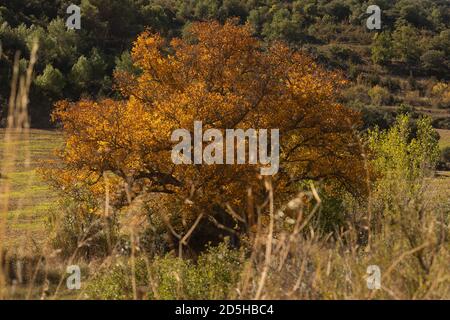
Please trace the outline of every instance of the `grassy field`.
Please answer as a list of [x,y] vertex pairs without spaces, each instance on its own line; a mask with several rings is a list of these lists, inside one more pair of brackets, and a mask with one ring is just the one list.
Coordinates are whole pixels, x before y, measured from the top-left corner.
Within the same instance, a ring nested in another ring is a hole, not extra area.
[[[56,195],[37,173],[36,169],[42,161],[48,159],[53,156],[55,148],[61,145],[62,141],[61,137],[57,132],[40,130],[30,130],[29,139],[24,140],[20,138],[18,134],[13,134],[12,139],[9,143],[9,151],[15,153],[10,158],[14,159],[11,172],[7,173],[1,173],[0,182],[9,184],[9,194],[0,194],[0,201],[4,202],[7,196],[9,200],[8,211],[8,222],[6,232],[6,246],[11,247],[25,247],[32,250],[37,245],[45,238],[44,225],[46,215],[54,203]],[[5,149],[4,131],[0,131],[0,161],[9,155],[5,155]]]

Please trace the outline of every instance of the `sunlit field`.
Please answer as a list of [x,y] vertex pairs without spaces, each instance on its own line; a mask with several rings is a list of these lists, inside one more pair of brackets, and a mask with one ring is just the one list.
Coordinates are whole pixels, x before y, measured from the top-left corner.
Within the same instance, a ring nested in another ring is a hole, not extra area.
[[[36,246],[41,246],[45,238],[45,221],[48,214],[54,204],[56,197],[55,193],[36,171],[43,161],[50,159],[53,155],[56,148],[60,146],[62,141],[61,135],[53,131],[37,130],[31,130],[28,140],[19,139],[18,134],[12,141],[15,155],[14,172],[1,176],[2,183],[10,183],[10,193],[0,195],[1,198],[9,197],[9,205],[8,220],[5,241],[6,248],[20,248],[29,254],[36,251]],[[4,132],[0,132],[0,150],[4,144]]]

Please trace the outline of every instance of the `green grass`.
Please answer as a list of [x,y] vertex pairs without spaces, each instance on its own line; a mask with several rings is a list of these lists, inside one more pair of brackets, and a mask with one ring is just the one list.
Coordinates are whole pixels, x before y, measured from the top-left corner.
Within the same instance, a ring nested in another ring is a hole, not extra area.
[[[13,171],[8,173],[2,173],[0,179],[0,183],[9,183],[10,187],[10,192],[6,195],[4,194],[0,195],[0,202],[4,201],[8,198],[9,202],[8,211],[8,221],[6,233],[6,247],[29,247],[30,242],[35,244],[41,242],[45,237],[45,218],[48,212],[53,208],[57,196],[53,190],[49,187],[36,170],[42,162],[54,156],[54,150],[63,143],[61,136],[58,132],[41,130],[31,130],[28,141],[14,137],[9,146],[14,153],[14,158]],[[0,131],[0,164],[5,156],[5,150],[4,131]]]

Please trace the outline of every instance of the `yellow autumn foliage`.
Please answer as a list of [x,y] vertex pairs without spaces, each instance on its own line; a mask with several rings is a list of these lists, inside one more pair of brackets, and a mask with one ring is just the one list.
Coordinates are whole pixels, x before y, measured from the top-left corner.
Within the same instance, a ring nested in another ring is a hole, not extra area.
[[193,132],[193,121],[202,121],[204,130],[215,128],[222,131],[226,129],[275,128],[280,129],[280,171],[270,179],[279,197],[287,197],[297,190],[298,182],[308,179],[319,180],[344,188],[356,194],[364,189],[365,174],[359,141],[354,129],[360,124],[359,115],[335,102],[340,88],[346,83],[341,75],[323,69],[305,54],[293,50],[283,43],[264,44],[253,36],[249,26],[239,26],[232,20],[222,25],[216,22],[193,23],[185,40],[177,38],[169,40],[148,31],[141,34],[134,43],[132,54],[133,62],[141,71],[139,75],[116,73],[117,88],[124,97],[124,101],[104,100],[96,102],[85,100],[74,103],[63,101],[58,103],[53,114],[54,120],[61,122],[66,138],[65,146],[60,155],[61,161],[54,178],[69,172],[70,179],[59,179],[61,184],[73,185],[73,179],[90,179],[90,187],[103,183],[103,173],[108,172],[116,177],[116,190],[124,189],[131,201],[144,194],[163,193],[168,195],[160,198],[169,207],[176,205],[184,212],[190,212],[193,220],[200,213],[208,215],[227,204],[238,209],[247,204],[247,189],[252,188],[254,197],[264,197],[258,165],[174,165],[171,160],[172,143],[169,138],[175,129],[184,128]]

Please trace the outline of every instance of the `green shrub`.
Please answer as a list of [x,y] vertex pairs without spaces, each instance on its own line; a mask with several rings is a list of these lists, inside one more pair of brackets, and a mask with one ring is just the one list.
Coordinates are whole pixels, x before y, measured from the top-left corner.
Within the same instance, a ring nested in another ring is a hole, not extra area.
[[117,223],[114,218],[110,218],[106,219],[91,211],[85,204],[77,203],[71,200],[63,199],[59,205],[60,210],[55,210],[49,213],[47,217],[47,227],[49,231],[49,241],[51,246],[60,253],[60,256],[64,258],[85,258],[104,257],[110,254],[111,248],[118,240]]
[[387,129],[396,121],[392,113],[383,111],[378,108],[372,107],[364,107],[361,111],[364,124],[363,129],[365,130],[370,128],[372,129],[376,127],[383,129]]
[[391,96],[389,91],[385,88],[378,85],[377,85],[368,90],[368,94],[370,97],[372,101],[372,103],[378,106],[384,105],[388,104],[391,100]]
[[357,102],[362,103],[362,105],[366,105],[370,104],[371,100],[368,94],[367,93],[367,87],[366,87],[362,85],[357,85],[347,88],[344,92],[343,90],[342,97],[343,99],[348,105],[349,103],[354,104]]
[[[137,286],[146,286],[148,283],[148,271],[146,263],[144,259],[135,259],[135,271],[133,276],[131,269],[130,259],[122,258],[110,267],[94,275],[92,279],[88,281],[86,291],[88,298],[106,300],[124,300],[133,299],[133,290],[132,277],[134,276]],[[174,269],[179,266],[174,265]]]
[[46,67],[42,75],[37,76],[35,80],[36,85],[43,90],[54,94],[58,96],[62,96],[62,91],[65,85],[65,81],[64,77],[60,71],[50,64],[46,66]]
[[381,34],[377,34],[374,39],[371,49],[371,57],[373,62],[380,65],[385,65],[393,58],[394,54],[392,39],[391,35],[387,32],[382,32]]
[[388,88],[391,92],[396,92],[400,90],[401,90],[401,85],[399,80],[395,78],[391,77],[387,77],[382,79],[380,84],[384,87]]
[[[404,207],[421,199],[425,178],[430,177],[434,171],[440,156],[438,141],[438,137],[431,125],[431,119],[427,117],[421,118],[414,123],[417,127],[413,136],[412,131],[410,117],[407,115],[400,115],[397,119],[396,123],[393,127],[386,131],[380,132],[378,129],[369,131],[369,145],[371,150],[375,156],[372,162],[373,167],[378,178],[374,187],[375,191],[374,194],[381,206],[384,206],[384,214],[391,212],[403,212]],[[396,198],[401,195],[401,199]]]
[[419,59],[422,51],[419,41],[420,40],[418,30],[414,26],[408,25],[399,25],[394,32],[393,35],[394,51],[395,49],[396,54],[403,62],[412,64],[416,63]]
[[[205,253],[201,254],[196,262],[186,259],[182,259],[169,254],[163,257],[158,257],[148,263],[144,257],[136,258],[135,271],[136,286],[146,293],[142,296],[151,299],[225,299],[229,297],[230,291],[238,282],[241,270],[242,251],[230,249],[225,242],[216,247],[209,247]],[[99,299],[133,299],[132,275],[130,259],[127,259],[100,273],[95,275],[88,284],[87,293],[90,298]]]
[[401,104],[398,109],[398,112],[399,114],[408,115],[408,114],[411,115],[416,112],[414,107],[407,104]]
[[446,62],[446,57],[444,52],[435,50],[430,50],[426,52],[420,57],[420,59],[421,63],[424,70],[429,72],[430,73],[440,74],[444,72],[448,72],[449,67]]
[[333,233],[337,234],[341,229],[345,227],[346,219],[347,208],[345,207],[344,202],[341,197],[326,195],[328,194],[321,194],[320,197],[322,201],[322,205],[316,219],[320,232],[321,230],[324,234]]

